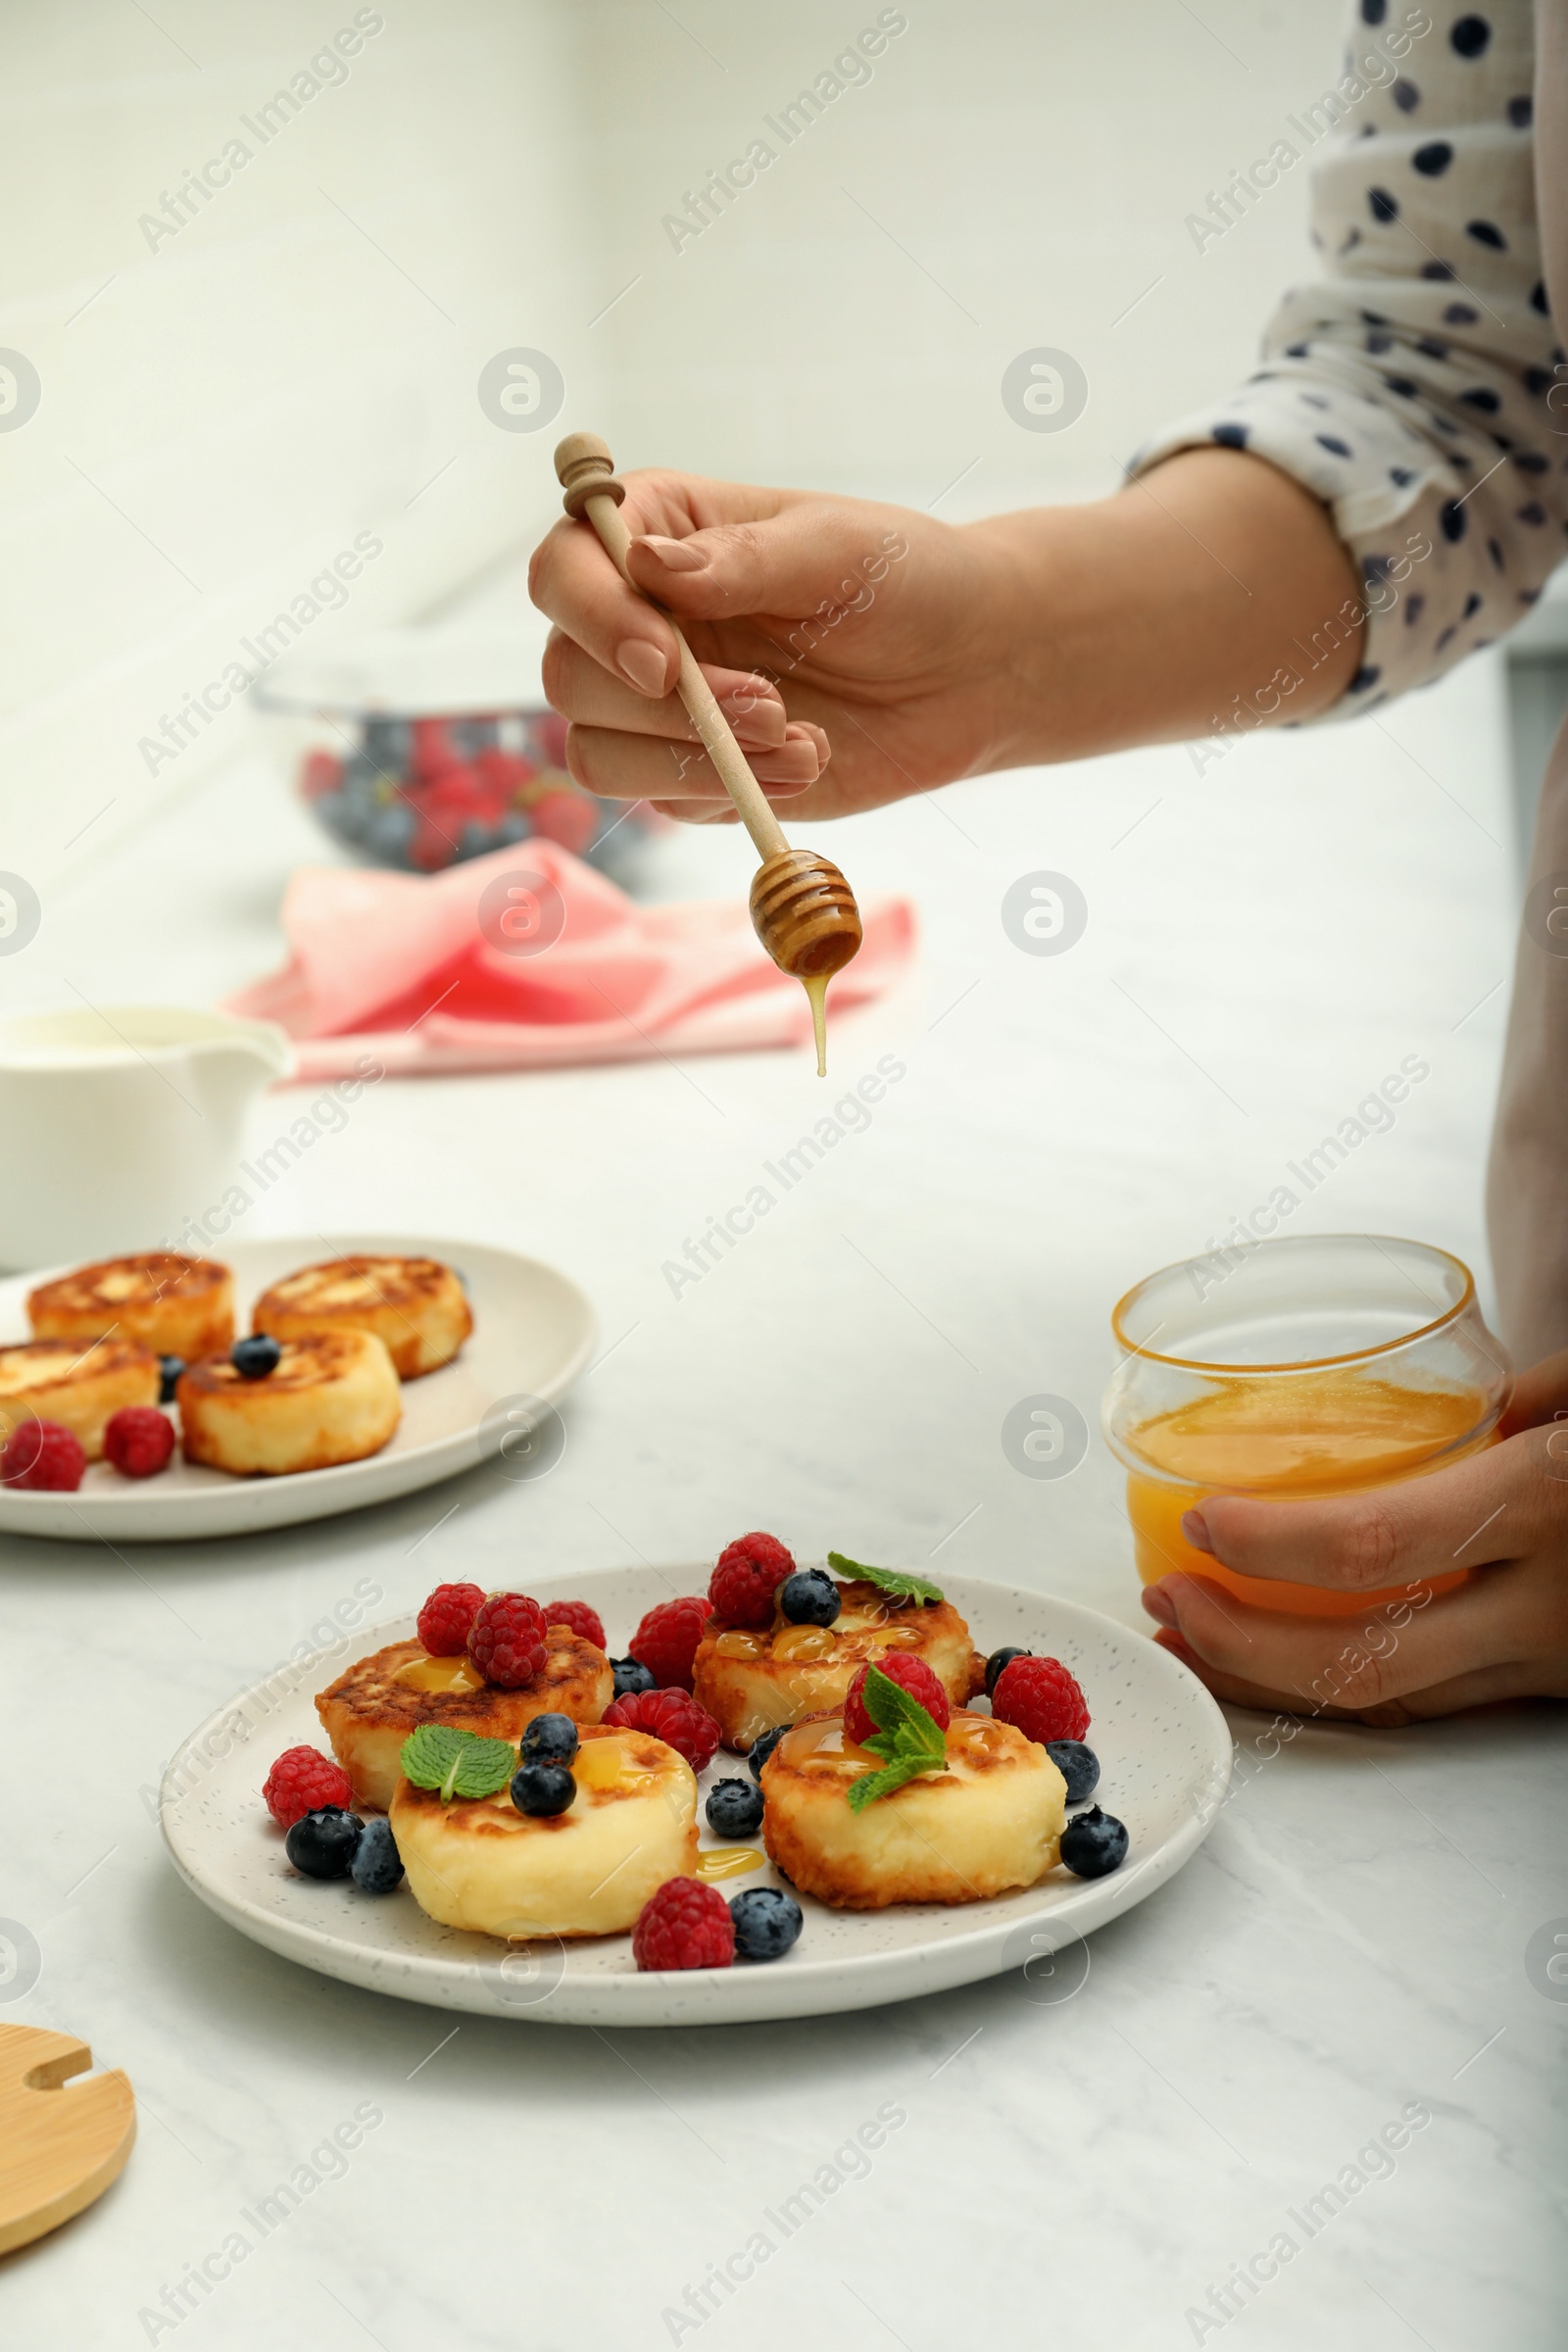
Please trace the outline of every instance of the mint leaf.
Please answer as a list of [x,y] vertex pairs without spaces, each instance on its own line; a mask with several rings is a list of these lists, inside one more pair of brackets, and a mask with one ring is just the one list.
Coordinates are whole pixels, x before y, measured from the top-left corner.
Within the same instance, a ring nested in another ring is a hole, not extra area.
[[946,1769],[911,1761],[892,1763],[877,1771],[864,1773],[852,1782],[847,1793],[851,1810],[858,1815],[869,1804],[891,1793],[910,1780],[937,1769]]
[[426,1723],[418,1727],[405,1741],[400,1752],[400,1767],[403,1774],[415,1787],[441,1788],[449,1770],[454,1771],[461,1758],[465,1735],[448,1727]]
[[880,1769],[859,1775],[850,1786],[847,1799],[855,1813],[905,1785],[910,1779],[947,1771],[946,1742],[942,1729],[924,1706],[877,1667],[868,1666],[861,1695],[866,1712],[878,1730],[864,1744],[884,1761]]
[[891,1762],[895,1755],[922,1756],[927,1762],[945,1765],[946,1747],[943,1731],[927,1708],[896,1681],[874,1665],[867,1667],[861,1701],[877,1732],[876,1740],[867,1743]]
[[474,1799],[491,1796],[509,1784],[518,1768],[518,1750],[508,1741],[463,1734],[466,1745],[455,1775],[454,1793],[462,1798]]
[[922,1605],[940,1603],[946,1598],[941,1589],[929,1581],[908,1573],[858,1563],[835,1550],[827,1554],[829,1566],[840,1575],[853,1580],[869,1582],[895,1597],[919,1600]]
[[416,1787],[438,1789],[444,1801],[453,1798],[477,1799],[492,1795],[510,1781],[517,1766],[517,1751],[506,1740],[482,1738],[453,1727],[429,1724],[418,1727],[403,1744],[399,1760],[404,1777]]

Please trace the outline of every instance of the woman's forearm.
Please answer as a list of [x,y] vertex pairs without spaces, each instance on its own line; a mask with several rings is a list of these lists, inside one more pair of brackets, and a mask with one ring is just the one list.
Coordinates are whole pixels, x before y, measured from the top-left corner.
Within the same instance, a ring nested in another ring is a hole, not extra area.
[[1142,743],[1178,740],[1309,716],[1336,701],[1357,670],[1366,615],[1355,566],[1322,506],[1285,472],[1244,453],[1218,448],[1183,452],[1112,498],[1081,506],[1015,513],[967,526],[967,535],[984,556],[995,598],[995,745],[988,768],[1076,758]]

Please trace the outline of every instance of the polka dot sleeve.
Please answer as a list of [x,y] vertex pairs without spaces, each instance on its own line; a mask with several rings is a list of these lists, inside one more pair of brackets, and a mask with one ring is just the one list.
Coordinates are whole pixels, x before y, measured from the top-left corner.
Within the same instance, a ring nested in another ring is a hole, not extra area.
[[[1390,8],[1388,0],[1359,0],[1342,77],[1295,118],[1286,143],[1311,159],[1312,241],[1323,257],[1322,274],[1286,294],[1265,334],[1259,369],[1227,401],[1164,429],[1131,463],[1133,478],[1178,450],[1214,443],[1248,449],[1292,474],[1326,505],[1362,573],[1367,629],[1362,666],[1329,716],[1353,715],[1439,675],[1521,618],[1565,552],[1568,523],[1568,371],[1543,283],[1533,177],[1534,31],[1530,0],[1493,0],[1484,12]],[[1206,216],[1215,238],[1241,222],[1255,193],[1241,174],[1228,191],[1229,217]],[[1188,229],[1206,251],[1204,216],[1193,216]]]

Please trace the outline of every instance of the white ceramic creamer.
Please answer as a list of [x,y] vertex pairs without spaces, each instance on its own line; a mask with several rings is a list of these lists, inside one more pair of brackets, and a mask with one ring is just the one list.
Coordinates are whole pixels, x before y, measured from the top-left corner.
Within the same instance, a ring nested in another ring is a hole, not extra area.
[[172,1246],[186,1217],[221,1196],[237,1171],[246,1106],[264,1084],[287,1074],[291,1061],[286,1039],[277,1027],[181,1007],[112,1006],[16,1017],[0,1023],[0,1266],[22,1269]]

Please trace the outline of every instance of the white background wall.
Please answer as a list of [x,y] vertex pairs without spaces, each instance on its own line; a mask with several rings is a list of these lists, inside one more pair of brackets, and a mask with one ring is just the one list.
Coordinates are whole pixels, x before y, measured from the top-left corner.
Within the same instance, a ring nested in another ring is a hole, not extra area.
[[[609,277],[640,280],[609,319],[616,369],[610,413],[631,459],[933,497],[974,458],[962,510],[1107,489],[1142,434],[1250,368],[1260,324],[1291,273],[1306,265],[1304,168],[1298,167],[1252,216],[1200,255],[1183,221],[1230,168],[1260,154],[1337,71],[1342,0],[1206,0],[1196,13],[1174,0],[1082,7],[1055,0],[909,0],[869,83],[849,89],[701,236],[674,249],[661,219],[758,134],[782,146],[764,124],[881,14],[876,0],[692,0],[672,15],[642,0],[591,0],[597,104],[613,123],[593,183]],[[1058,437],[1024,433],[1002,410],[998,382],[1015,353],[1042,344],[1071,351],[1090,377],[1091,404],[1080,423]]]
[[[64,864],[135,827],[159,796],[244,743],[249,713],[235,710],[154,776],[136,746],[181,699],[200,689],[362,529],[384,542],[340,612],[312,624],[313,637],[413,612],[544,521],[538,445],[488,424],[474,397],[480,366],[537,317],[555,323],[582,304],[586,268],[571,187],[583,170],[568,8],[541,0],[445,0],[366,12],[385,25],[267,145],[240,124],[355,22],[355,0],[154,0],[151,16],[125,0],[12,1],[0,17],[0,206],[9,229],[0,338],[38,369],[43,398],[28,423],[0,437],[0,862],[43,886]],[[238,134],[252,158],[176,235],[149,240],[138,220]]]
[[[566,377],[565,422],[599,422],[627,465],[649,462],[936,500],[950,515],[1104,489],[1143,431],[1244,370],[1268,305],[1304,255],[1304,173],[1200,257],[1183,216],[1330,76],[1339,0],[1205,0],[1200,17],[1172,0],[1089,10],[1058,0],[912,1],[867,84],[847,90],[724,217],[676,253],[661,220],[878,17],[862,0],[385,0],[382,29],[265,146],[240,124],[355,21],[351,0],[157,0],[152,16],[124,0],[11,1],[0,14],[0,203],[11,230],[0,340],[31,361],[43,387],[38,413],[0,440],[0,862],[38,886],[134,829],[157,800],[246,746],[250,712],[233,708],[154,774],[138,746],[364,529],[384,547],[310,640],[421,612],[538,533],[556,507],[547,433],[499,432],[475,398],[480,368],[501,348],[543,348]],[[1016,351],[1042,343],[1071,350],[1091,380],[1088,413],[1060,436],[1024,434],[1001,407],[999,377]],[[193,220],[151,247],[138,220],[238,132],[253,157]]]

